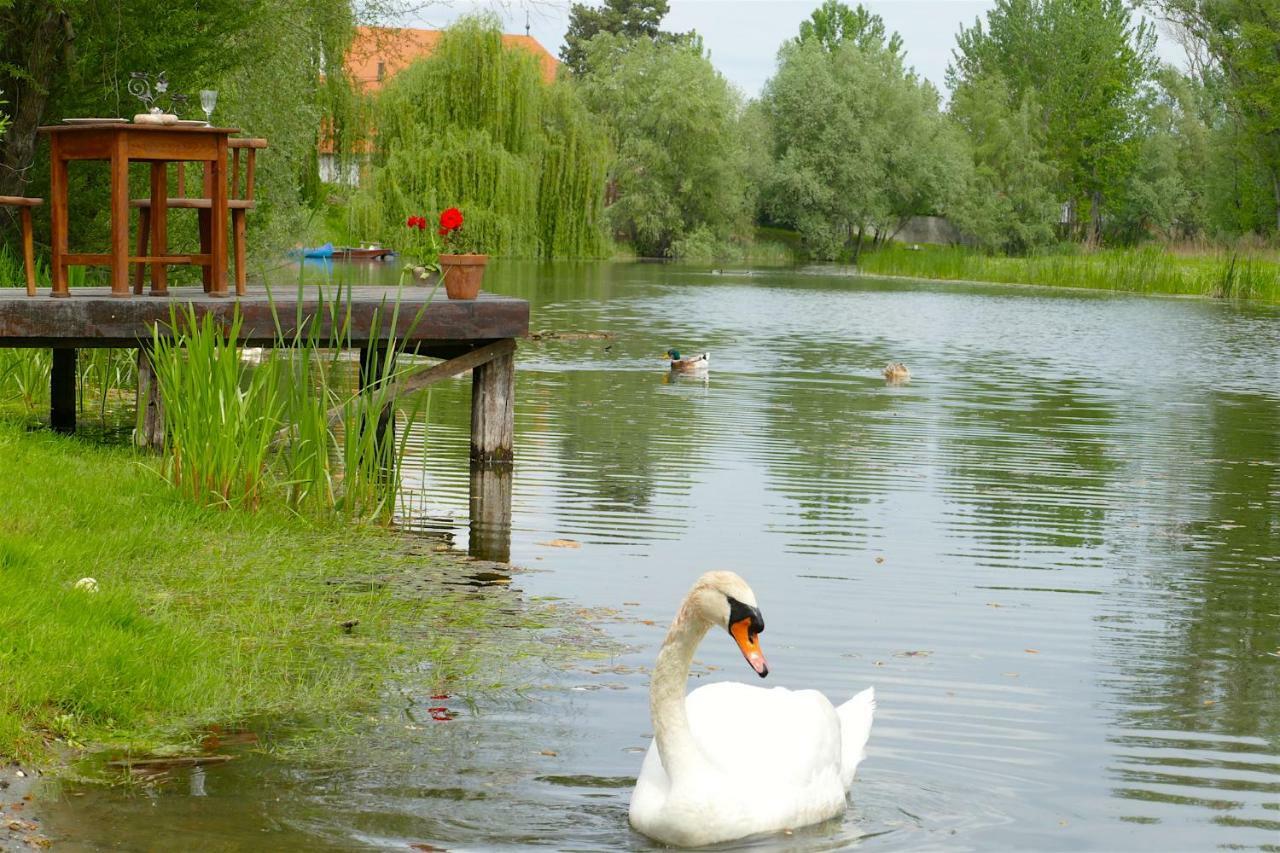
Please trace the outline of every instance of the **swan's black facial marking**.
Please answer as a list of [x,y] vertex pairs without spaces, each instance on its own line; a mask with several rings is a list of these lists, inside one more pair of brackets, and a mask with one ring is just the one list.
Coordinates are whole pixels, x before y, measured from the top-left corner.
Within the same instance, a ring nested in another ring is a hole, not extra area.
[[730,596],[726,596],[730,609],[729,622],[726,626],[748,662],[761,678],[768,676],[768,666],[758,644],[758,634],[764,630],[763,618],[758,608],[744,604]]
[[745,604],[730,596],[726,596],[730,606],[730,611],[727,628],[745,619],[750,619],[749,631],[752,636],[764,631],[763,617],[758,608]]

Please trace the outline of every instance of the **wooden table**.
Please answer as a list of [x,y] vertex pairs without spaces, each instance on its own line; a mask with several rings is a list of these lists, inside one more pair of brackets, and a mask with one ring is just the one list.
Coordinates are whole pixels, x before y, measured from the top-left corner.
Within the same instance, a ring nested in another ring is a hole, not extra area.
[[[211,296],[228,296],[226,251],[228,215],[226,170],[228,137],[240,131],[232,128],[114,123],[41,126],[38,131],[49,135],[51,150],[50,206],[52,247],[52,296],[69,297],[66,266],[101,264],[110,266],[111,297],[131,298],[128,271],[131,263],[152,264],[152,294],[167,293],[164,264],[191,264],[205,267],[205,281]],[[167,162],[205,162],[205,191],[211,200],[208,254],[130,256],[128,167],[130,162],[150,162],[151,246],[167,246]],[[110,213],[110,251],[102,254],[68,252],[68,163],[73,160],[109,161],[111,178]]]

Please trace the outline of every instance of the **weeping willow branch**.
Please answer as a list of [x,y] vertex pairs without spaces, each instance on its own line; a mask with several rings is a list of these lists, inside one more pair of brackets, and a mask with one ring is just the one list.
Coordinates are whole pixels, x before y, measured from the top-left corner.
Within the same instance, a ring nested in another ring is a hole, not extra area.
[[490,254],[520,257],[599,257],[608,253],[603,214],[603,198],[610,146],[567,81],[545,82],[536,58],[525,50],[505,48],[496,22],[485,17],[461,21],[446,33],[433,55],[405,69],[386,87],[377,104],[377,163],[371,180],[352,201],[352,223],[364,234],[393,243],[407,217],[458,205],[466,212],[468,235]]

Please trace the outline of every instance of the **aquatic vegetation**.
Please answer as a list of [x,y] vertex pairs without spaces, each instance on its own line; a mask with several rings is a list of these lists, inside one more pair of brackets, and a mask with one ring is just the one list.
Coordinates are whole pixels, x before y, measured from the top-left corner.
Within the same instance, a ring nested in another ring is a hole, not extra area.
[[257,508],[261,501],[271,441],[283,422],[281,391],[270,370],[254,370],[240,357],[239,336],[242,320],[238,312],[229,329],[223,329],[210,314],[197,320],[193,309],[187,305],[182,321],[175,322],[176,333],[171,336],[156,330],[152,353],[161,398],[165,401],[165,432],[163,472],[168,480],[185,495],[197,501]]
[[[339,298],[323,303],[313,318],[297,318],[297,335],[286,341],[282,336],[253,363],[238,342],[242,323],[239,315],[225,328],[206,316],[198,320],[190,306],[172,318],[170,331],[156,331],[151,354],[165,407],[165,437],[161,471],[185,495],[199,502],[255,508],[274,494],[295,511],[333,512],[348,518],[389,520],[393,509],[407,432],[395,441],[393,389],[399,346],[393,335],[381,355],[362,367],[366,389],[353,385],[354,371],[344,354],[351,349],[349,305]],[[393,303],[386,314],[387,326],[397,328],[400,305]],[[404,410],[410,421],[417,416],[420,397],[409,400]],[[377,336],[383,319],[379,316],[370,331]],[[327,335],[318,331],[327,324],[333,331]]]
[[1247,298],[1280,301],[1280,262],[1260,254],[1244,255],[1234,251],[1191,255],[1176,254],[1159,247],[1102,250],[1095,252],[1062,251],[1029,255],[1024,257],[990,255],[962,247],[908,246],[893,244],[861,257],[858,267],[863,273],[912,276],[924,278],[1030,284],[1150,293],[1200,295],[1227,298]]

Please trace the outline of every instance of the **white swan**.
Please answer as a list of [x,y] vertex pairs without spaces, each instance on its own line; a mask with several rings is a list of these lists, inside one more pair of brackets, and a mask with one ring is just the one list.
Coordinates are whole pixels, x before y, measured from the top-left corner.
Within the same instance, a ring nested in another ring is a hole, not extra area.
[[636,830],[663,843],[679,846],[699,846],[809,825],[836,816],[845,810],[847,793],[869,736],[875,704],[873,689],[864,690],[838,708],[815,690],[766,689],[737,683],[710,683],[684,696],[693,653],[711,626],[726,627],[755,671],[763,678],[769,671],[756,637],[765,627],[752,590],[733,572],[710,572],[699,578],[682,603],[657,658],[651,679],[650,702],[654,733],[630,802],[630,823]]

